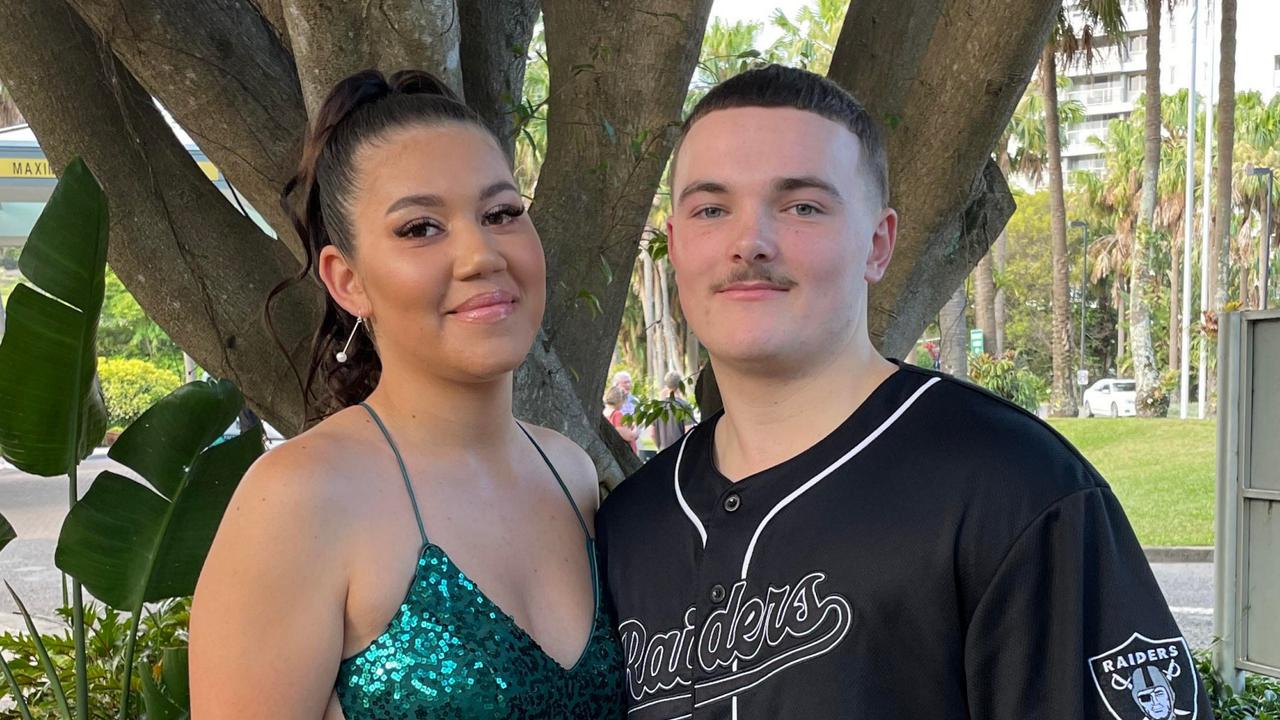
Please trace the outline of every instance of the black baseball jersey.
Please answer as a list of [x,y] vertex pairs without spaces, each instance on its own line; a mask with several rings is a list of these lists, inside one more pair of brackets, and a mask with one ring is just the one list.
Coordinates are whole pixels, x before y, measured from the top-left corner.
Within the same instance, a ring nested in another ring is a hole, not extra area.
[[626,657],[629,720],[810,718],[1039,720],[1211,718],[1209,707],[1188,650],[1117,499],[1096,470],[1047,424],[988,392],[932,371],[902,364],[843,424],[804,453],[734,484],[718,472],[712,460],[713,416],[624,482],[607,500],[596,519],[605,575]]

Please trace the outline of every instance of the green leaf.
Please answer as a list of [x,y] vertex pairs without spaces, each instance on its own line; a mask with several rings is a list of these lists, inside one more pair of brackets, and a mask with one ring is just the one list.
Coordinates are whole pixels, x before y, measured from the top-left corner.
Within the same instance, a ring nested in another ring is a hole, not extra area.
[[0,515],[0,549],[2,549],[13,540],[17,537],[16,532],[8,520],[2,515]]
[[2,671],[9,688],[15,704],[23,720],[33,720],[30,710],[26,701],[22,694],[18,683],[14,675],[7,659],[0,655],[0,671]]
[[116,609],[138,613],[143,603],[191,594],[221,518],[243,474],[262,451],[261,427],[254,428],[227,442],[206,448],[234,419],[243,401],[233,384],[225,380],[214,383],[197,381],[183,386],[155,404],[124,431],[110,452],[110,457],[143,475],[151,488],[110,471],[100,473],[87,493],[71,510],[63,525],[55,555],[56,566],[81,581],[94,596]]
[[616,145],[618,141],[617,131],[611,122],[606,118],[601,118],[602,127],[611,145]]
[[0,344],[0,453],[21,471],[46,477],[66,474],[100,442],[106,430],[106,410],[95,377],[95,339],[103,300],[108,221],[106,199],[84,162],[76,159],[63,172],[60,180],[29,236],[19,260],[19,268],[32,285],[19,284],[8,298],[6,333]]
[[9,583],[5,581],[4,583],[24,620],[53,694],[59,710],[64,720],[71,720],[72,714],[56,670],[42,639],[27,609]]
[[592,314],[593,319],[602,314],[602,306],[597,296],[588,290],[584,289],[578,292],[577,298],[586,302]]
[[[143,702],[148,720],[184,720],[189,717],[186,677],[187,666],[185,649],[164,650],[162,670],[163,687],[157,685],[150,666],[144,662],[139,664],[138,670],[142,686]],[[174,680],[172,685],[170,678],[181,673],[181,681]],[[179,663],[181,668],[175,668],[171,671],[170,662]]]
[[599,257],[604,275],[606,286],[612,284],[614,277],[613,272],[607,260],[602,253]]

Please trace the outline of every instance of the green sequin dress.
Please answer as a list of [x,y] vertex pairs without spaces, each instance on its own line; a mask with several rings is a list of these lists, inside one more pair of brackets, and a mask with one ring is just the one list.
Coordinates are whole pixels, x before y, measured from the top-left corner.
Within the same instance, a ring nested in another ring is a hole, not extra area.
[[347,720],[409,720],[517,718],[577,718],[594,720],[625,717],[623,656],[603,601],[594,544],[583,519],[554,467],[533,438],[529,437],[574,507],[584,532],[595,600],[593,627],[580,658],[568,669],[549,656],[512,618],[501,610],[452,562],[444,550],[428,541],[402,458],[387,429],[372,408],[362,403],[387,439],[400,467],[424,543],[410,588],[386,630],[367,647],[340,663],[335,690]]

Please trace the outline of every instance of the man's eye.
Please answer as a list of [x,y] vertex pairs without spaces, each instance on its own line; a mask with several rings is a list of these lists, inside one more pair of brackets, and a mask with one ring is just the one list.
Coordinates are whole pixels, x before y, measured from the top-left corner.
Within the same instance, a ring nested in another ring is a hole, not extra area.
[[715,219],[723,216],[724,212],[722,208],[712,206],[704,208],[696,212],[695,216],[707,219]]
[[792,207],[791,209],[797,216],[804,217],[809,217],[820,214],[821,210],[817,206],[807,203],[801,203]]

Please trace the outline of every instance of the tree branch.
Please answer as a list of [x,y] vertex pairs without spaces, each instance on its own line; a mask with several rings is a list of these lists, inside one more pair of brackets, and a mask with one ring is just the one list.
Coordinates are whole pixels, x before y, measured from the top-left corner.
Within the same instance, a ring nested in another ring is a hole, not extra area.
[[521,100],[527,52],[540,7],[540,0],[457,0],[461,24],[461,57],[465,95],[469,105],[479,113],[502,141],[509,156],[514,152],[514,125],[512,110]]
[[[302,421],[301,395],[291,369],[260,319],[267,291],[297,267],[285,246],[259,231],[253,222],[234,209],[200,171],[136,79],[102,47],[81,18],[62,1],[33,4],[23,0],[0,0],[0,26],[11,29],[11,37],[0,45],[0,75],[27,116],[53,166],[61,168],[76,155],[84,158],[109,197],[111,216],[108,262],[154,320],[215,376],[234,380],[254,407],[285,432],[297,431]],[[303,283],[281,298],[278,319],[286,347],[301,358],[309,340],[306,331],[318,321],[319,297],[315,284]]]
[[544,240],[551,282],[545,327],[571,378],[583,408],[590,414],[596,414],[627,295],[628,282],[654,194],[674,140],[681,107],[697,58],[711,0],[650,0],[642,10],[633,5],[549,0],[543,6],[551,79],[547,151],[531,212]]
[[247,0],[204,0],[192,3],[167,2],[163,0],[68,0],[86,22],[134,75],[165,107],[287,243],[299,258],[302,250],[279,206],[279,190],[295,171],[306,119],[293,59],[266,18]]
[[296,60],[308,117],[314,118],[322,102],[336,82],[357,71],[374,68],[388,73],[407,68],[423,69],[433,72],[458,91],[463,88],[459,50],[461,31],[457,10],[453,0],[380,0],[321,2],[314,0],[280,0]]
[[[995,184],[990,153],[1027,85],[1056,15],[1059,0],[920,0],[904,8],[901,0],[866,0],[853,4],[840,34],[829,75],[859,98],[886,128],[891,180],[891,203],[900,213],[897,250],[885,278],[870,291],[870,329],[873,339],[885,354],[900,355],[909,350],[919,333],[998,234],[1006,218],[1000,203],[1008,196],[1002,180]],[[885,36],[903,39],[903,44],[885,45]],[[975,18],[999,18],[998,22],[969,21]],[[954,262],[967,263],[961,272]]]

